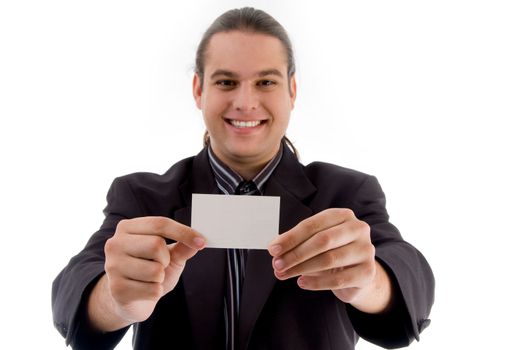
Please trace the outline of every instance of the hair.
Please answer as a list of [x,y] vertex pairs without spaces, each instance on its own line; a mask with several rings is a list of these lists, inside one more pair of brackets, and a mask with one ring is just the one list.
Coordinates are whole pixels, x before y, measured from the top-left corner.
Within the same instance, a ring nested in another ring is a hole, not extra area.
[[240,9],[233,9],[226,12],[219,16],[209,27],[203,35],[197,49],[195,64],[195,72],[199,78],[201,86],[203,85],[204,69],[207,49],[212,36],[218,33],[236,31],[269,35],[280,40],[286,52],[287,64],[287,73],[289,80],[295,73],[296,68],[295,63],[294,54],[291,42],[287,33],[283,26],[267,13],[261,10],[249,7],[245,7]]
[[[238,31],[268,35],[278,39],[282,44],[285,50],[287,62],[287,75],[290,91],[290,81],[296,70],[294,54],[291,42],[287,33],[283,26],[271,16],[267,13],[261,10],[250,7],[245,7],[238,9],[233,9],[226,12],[219,16],[209,27],[203,35],[197,49],[195,63],[195,72],[199,79],[200,85],[203,86],[205,61],[207,48],[211,39],[214,34],[225,32]],[[284,140],[292,150],[297,157],[298,152],[289,139],[284,135]],[[208,131],[205,131],[203,142],[206,147],[209,143],[209,136]]]

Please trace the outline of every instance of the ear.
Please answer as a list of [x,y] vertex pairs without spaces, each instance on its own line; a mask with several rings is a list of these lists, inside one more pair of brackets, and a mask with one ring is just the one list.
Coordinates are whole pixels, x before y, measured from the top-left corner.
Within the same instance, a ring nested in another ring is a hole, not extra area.
[[290,80],[289,84],[290,88],[291,108],[292,110],[294,107],[294,106],[297,94],[297,87],[295,75],[290,76]]
[[192,87],[193,94],[196,105],[198,109],[201,109],[202,89],[199,78],[199,76],[195,73],[193,78]]

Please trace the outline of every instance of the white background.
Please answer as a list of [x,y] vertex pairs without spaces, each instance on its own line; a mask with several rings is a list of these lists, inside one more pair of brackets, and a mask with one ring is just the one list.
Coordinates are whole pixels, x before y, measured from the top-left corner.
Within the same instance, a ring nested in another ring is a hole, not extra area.
[[[194,54],[199,38],[214,18],[229,8],[250,5],[267,10],[288,29],[297,54],[299,93],[288,134],[298,148],[303,162],[323,160],[377,175],[386,193],[392,221],[400,228],[404,236],[424,253],[434,269],[437,283],[432,323],[412,349],[518,349],[523,342],[525,303],[524,268],[525,131],[522,121],[526,116],[526,11],[522,1],[255,1],[140,1],[10,1],[0,4],[0,200],[1,230],[0,347],[7,349],[62,349],[64,342],[51,323],[51,283],[58,272],[100,226],[107,188],[114,177],[136,171],[164,172],[173,162],[199,152],[204,125],[190,95]],[[359,350],[376,348],[360,341]],[[119,349],[131,348],[128,337]]]

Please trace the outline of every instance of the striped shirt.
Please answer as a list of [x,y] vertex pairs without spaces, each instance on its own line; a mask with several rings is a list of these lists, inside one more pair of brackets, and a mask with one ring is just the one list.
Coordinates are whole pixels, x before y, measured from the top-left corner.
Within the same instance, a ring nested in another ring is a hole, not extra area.
[[[236,189],[244,180],[242,176],[237,173],[225,164],[215,155],[210,147],[208,147],[208,153],[211,167],[213,171],[217,185],[224,194],[235,194]],[[263,188],[266,182],[280,162],[283,152],[283,143],[278,152],[274,157],[252,180],[255,184],[260,192],[263,193]]]
[[[245,264],[248,251],[245,249],[227,249],[227,289],[225,295],[224,309],[226,342],[225,346],[227,350],[232,350],[236,349],[236,341],[238,325],[237,324],[242,286],[245,274]],[[250,182],[246,182],[241,175],[237,173],[221,161],[213,152],[210,146],[208,148],[209,161],[218,187],[225,195],[241,194],[248,195],[256,195],[263,194],[264,185],[280,162],[283,152],[283,143],[278,152]]]

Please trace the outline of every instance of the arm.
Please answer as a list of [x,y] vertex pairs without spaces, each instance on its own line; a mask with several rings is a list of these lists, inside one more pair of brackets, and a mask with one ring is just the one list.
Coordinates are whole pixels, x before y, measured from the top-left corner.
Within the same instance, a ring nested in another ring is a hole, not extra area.
[[[148,233],[148,229],[144,230],[145,234],[130,234],[137,219],[129,220],[125,219],[145,216],[124,178],[117,178],[112,185],[107,196],[108,204],[104,212],[106,217],[100,230],[92,236],[83,250],[71,260],[53,282],[52,299],[53,314],[55,326],[66,339],[66,344],[70,344],[77,349],[111,349],[119,342],[126,330],[126,326],[141,318],[137,314],[123,312],[122,303],[138,305],[123,298],[122,293],[111,291],[111,285],[116,286],[122,285],[126,278],[119,277],[119,260],[126,259],[122,246],[123,242],[130,241],[130,237],[146,240],[161,241],[158,257],[150,266],[157,264],[169,267],[171,264],[166,265],[166,261],[181,263],[181,260],[171,259],[182,254],[192,255],[199,247],[190,239],[195,233],[172,220],[164,218],[154,218],[157,224],[150,222],[159,229],[164,221],[165,227],[161,230],[168,231],[157,235]],[[188,244],[166,245],[163,237],[168,236],[173,240],[178,235],[184,235],[188,237],[179,237],[180,241]],[[178,277],[177,273],[166,273],[163,270],[162,274]],[[167,284],[161,295],[169,289]],[[176,281],[168,283],[175,285]],[[107,254],[112,258],[106,259]]]
[[403,240],[397,229],[389,223],[385,205],[385,198],[378,183],[374,177],[367,177],[352,196],[352,201],[345,205],[353,209],[327,209],[305,220],[289,231],[283,234],[271,243],[269,250],[273,258],[273,264],[277,279],[285,279],[299,276],[298,285],[302,288],[312,290],[331,290],[342,301],[348,303],[349,314],[356,331],[363,337],[377,344],[388,347],[406,345],[416,338],[428,322],[427,317],[433,302],[434,280],[429,266],[421,254],[413,247]]

